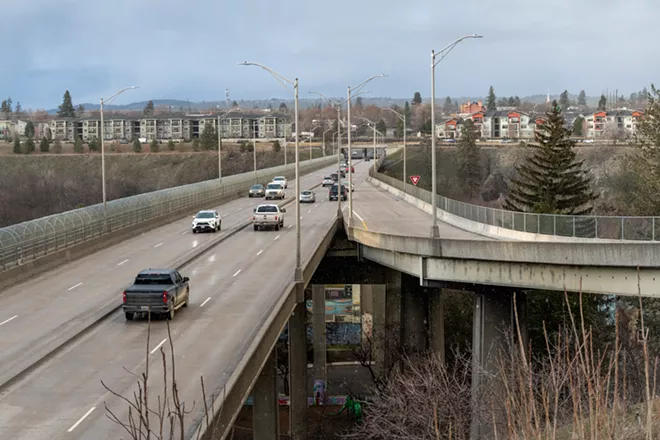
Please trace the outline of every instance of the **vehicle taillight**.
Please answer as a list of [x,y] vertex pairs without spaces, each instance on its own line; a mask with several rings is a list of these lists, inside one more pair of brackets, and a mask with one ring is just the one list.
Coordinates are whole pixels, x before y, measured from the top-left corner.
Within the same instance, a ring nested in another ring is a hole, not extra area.
[[278,216],[275,216],[275,221],[279,220],[278,219]]
[[164,291],[163,294],[163,303],[167,304],[166,303],[168,302],[167,291]]
[[252,219],[253,221],[256,220],[256,216],[253,216]]
[[126,303],[127,299],[126,293],[124,290],[123,295],[123,302]]

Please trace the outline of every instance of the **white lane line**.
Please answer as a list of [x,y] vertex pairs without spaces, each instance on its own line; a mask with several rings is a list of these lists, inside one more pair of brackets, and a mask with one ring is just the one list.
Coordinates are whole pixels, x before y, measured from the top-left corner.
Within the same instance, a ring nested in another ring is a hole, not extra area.
[[157,248],[161,246],[162,244],[163,246],[163,242],[157,244],[153,247],[156,248]]
[[84,283],[82,282],[79,283],[69,288],[68,291],[70,291],[82,285]]
[[209,297],[199,306],[202,307],[209,301],[210,301],[211,297]]
[[126,259],[117,264],[119,266],[123,265],[124,264],[130,260],[128,259]]
[[183,232],[182,235],[184,235],[188,233],[190,231],[187,230]]
[[311,209],[307,211],[309,212],[307,213],[311,213]]
[[71,432],[81,423],[95,410],[95,407],[93,407],[85,413],[76,423],[69,428],[67,432]]
[[259,256],[262,252],[263,254],[263,249],[259,251],[256,255]]
[[354,211],[353,210],[353,214],[361,221],[364,222],[364,219],[358,214]]
[[8,319],[7,319],[4,321],[0,322],[0,326],[4,325],[4,324],[8,323],[18,317],[18,315],[16,315],[12,317]]
[[151,354],[155,353],[167,340],[168,339],[165,339],[161,341],[150,353]]
[[320,204],[315,204],[315,207],[318,207],[319,205]]
[[292,228],[293,225],[289,225],[288,228],[288,229]]
[[280,237],[280,235],[279,235],[275,237],[274,240],[278,240]]
[[240,269],[232,276],[235,277],[243,270]]

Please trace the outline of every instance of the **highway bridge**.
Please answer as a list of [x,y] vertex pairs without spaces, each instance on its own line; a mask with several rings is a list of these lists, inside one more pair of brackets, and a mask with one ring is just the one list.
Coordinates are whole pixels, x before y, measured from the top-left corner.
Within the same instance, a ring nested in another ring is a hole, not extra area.
[[[158,349],[169,353],[172,342],[180,397],[193,411],[187,417],[186,438],[224,438],[249,393],[254,394],[261,438],[276,438],[277,427],[273,348],[284,327],[289,323],[292,421],[303,420],[307,403],[303,289],[310,286],[318,297],[318,287],[331,275],[319,275],[329,258],[350,260],[344,269],[337,268],[335,282],[373,283],[386,297],[373,320],[400,324],[402,337],[421,348],[444,350],[441,291],[453,283],[477,290],[474,342],[480,348],[492,341],[497,321],[510,319],[513,288],[567,289],[607,294],[636,295],[638,275],[644,295],[654,296],[659,262],[654,218],[549,219],[527,214],[519,221],[519,214],[474,207],[443,199],[439,203],[440,239],[430,239],[430,194],[369,169],[373,163],[357,163],[354,177],[353,223],[349,228],[346,202],[339,218],[337,202],[328,202],[326,191],[317,189],[318,201],[300,208],[304,283],[293,283],[296,237],[293,210],[288,210],[284,230],[258,233],[246,227],[259,200],[245,198],[248,186],[278,174],[291,175],[292,167],[223,178],[224,182],[198,184],[111,205],[109,214],[97,206],[86,211],[0,230],[0,286],[4,286],[0,311],[0,438],[35,440],[127,438],[124,429],[106,417],[105,402],[122,420],[128,417],[128,406],[101,385],[101,380],[115,392],[129,397],[136,389],[136,378],[150,361],[150,385],[159,394],[163,376]],[[191,279],[192,303],[171,321],[171,341],[164,321],[152,321],[149,346],[146,350],[147,323],[126,321],[119,309],[122,288],[144,267],[175,267]],[[190,215],[202,207],[216,209],[222,214],[223,231],[218,234],[190,234]],[[323,176],[336,170],[336,158],[322,158],[302,166],[301,189],[317,187]],[[211,435],[204,422],[205,410],[201,400],[200,376],[204,378],[209,407],[212,399],[216,432]],[[420,316],[431,316],[431,341],[423,340]],[[411,302],[407,293],[419,288],[431,293],[426,301]],[[360,264],[381,266],[380,274],[360,272]],[[476,362],[484,362],[484,349],[476,349]],[[304,438],[302,422],[292,438]],[[295,196],[298,191],[291,183],[286,195]]]

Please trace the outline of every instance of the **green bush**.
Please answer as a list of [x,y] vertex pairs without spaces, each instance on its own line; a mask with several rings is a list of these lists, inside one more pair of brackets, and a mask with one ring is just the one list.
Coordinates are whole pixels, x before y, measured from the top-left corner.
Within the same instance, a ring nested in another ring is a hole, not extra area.
[[142,151],[142,146],[139,139],[137,138],[136,137],[133,141],[132,146],[133,152],[137,153],[141,153]]

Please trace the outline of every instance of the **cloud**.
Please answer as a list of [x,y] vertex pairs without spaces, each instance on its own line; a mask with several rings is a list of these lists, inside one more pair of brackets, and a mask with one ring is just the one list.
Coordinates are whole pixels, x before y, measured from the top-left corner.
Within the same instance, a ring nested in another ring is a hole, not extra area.
[[568,90],[576,94],[583,87],[591,96],[616,87],[628,93],[641,88],[659,75],[660,62],[655,55],[654,17],[660,15],[660,4],[647,0],[635,0],[631,3],[609,0],[558,1],[542,3],[518,0],[451,2],[420,0],[339,0],[329,3],[314,3],[301,0],[247,0],[240,2],[157,0],[58,0],[23,0],[2,5],[3,26],[0,30],[4,62],[0,64],[1,92],[33,108],[57,106],[65,89],[70,90],[76,102],[96,101],[127,85],[141,86],[116,102],[162,98],[201,100],[224,99],[224,88],[229,88],[233,99],[287,97],[291,94],[261,69],[236,65],[244,59],[265,64],[290,78],[300,77],[302,97],[310,88],[343,97],[347,88],[376,73],[388,73],[390,77],[369,84],[374,96],[408,97],[417,91],[428,97],[430,90],[430,50],[439,49],[463,34],[481,33],[485,39],[464,41],[437,67],[438,96],[484,95],[491,83],[500,95],[523,95]]

